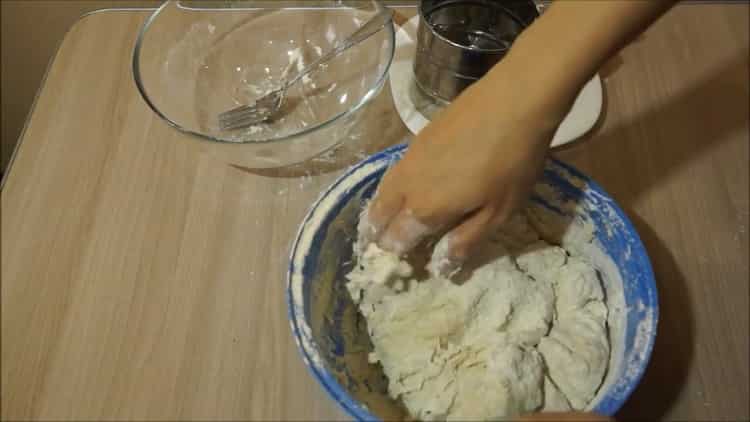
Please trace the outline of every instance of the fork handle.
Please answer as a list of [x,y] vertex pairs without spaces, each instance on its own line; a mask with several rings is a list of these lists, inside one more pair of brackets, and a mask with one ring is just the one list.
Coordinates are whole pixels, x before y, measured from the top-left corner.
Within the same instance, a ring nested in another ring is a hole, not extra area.
[[370,19],[362,26],[338,44],[330,51],[312,62],[291,79],[283,85],[285,89],[297,82],[301,78],[315,70],[321,65],[331,60],[347,49],[358,44],[378,32],[389,23],[393,20],[393,11],[384,6],[377,14]]

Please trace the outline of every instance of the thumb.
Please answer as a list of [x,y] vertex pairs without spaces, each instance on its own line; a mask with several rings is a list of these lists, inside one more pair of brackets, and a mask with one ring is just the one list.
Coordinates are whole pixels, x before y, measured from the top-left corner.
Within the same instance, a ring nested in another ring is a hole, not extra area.
[[435,247],[427,270],[434,276],[449,277],[459,270],[461,266],[481,243],[508,218],[509,214],[505,207],[498,212],[497,206],[487,205],[476,212],[442,237]]
[[378,241],[390,223],[400,213],[403,203],[403,196],[398,190],[395,184],[391,183],[392,177],[392,169],[390,169],[383,178],[373,198],[360,215],[359,221],[357,229],[358,233],[358,244],[363,247],[371,243]]
[[415,217],[413,213],[410,209],[404,207],[398,215],[391,220],[380,239],[378,243],[382,248],[398,255],[403,255],[407,253],[416,246],[427,236],[436,231],[434,227],[428,226]]

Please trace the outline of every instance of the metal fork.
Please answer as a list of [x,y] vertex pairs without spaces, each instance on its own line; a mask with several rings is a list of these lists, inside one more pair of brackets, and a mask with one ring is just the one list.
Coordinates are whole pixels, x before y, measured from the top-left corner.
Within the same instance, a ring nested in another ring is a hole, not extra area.
[[381,6],[377,13],[363,25],[345,39],[336,44],[334,48],[324,55],[315,60],[290,79],[283,77],[279,87],[256,100],[251,104],[241,106],[219,114],[218,119],[220,129],[225,131],[243,128],[266,121],[275,115],[283,105],[288,88],[305,76],[317,69],[323,64],[335,58],[341,53],[365,40],[379,31],[393,19],[393,11]]

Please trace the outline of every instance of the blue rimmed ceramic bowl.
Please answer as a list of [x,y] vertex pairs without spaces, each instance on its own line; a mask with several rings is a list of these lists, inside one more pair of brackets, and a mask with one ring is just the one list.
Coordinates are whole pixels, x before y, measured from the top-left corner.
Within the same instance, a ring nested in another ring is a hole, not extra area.
[[[386,169],[401,158],[407,146],[398,145],[374,155],[350,169],[322,194],[303,221],[292,249],[288,275],[287,296],[292,333],[306,365],[331,398],[356,420],[392,420],[406,416],[401,406],[387,396],[387,381],[378,366],[368,364],[367,357],[371,347],[365,325],[346,291],[344,275],[352,268],[352,242],[356,237],[357,218],[364,204],[372,195]],[[543,178],[532,200],[561,221],[567,221],[566,238],[576,238],[576,231],[594,230],[594,241],[582,245],[577,252],[583,254],[599,271],[606,294],[610,313],[608,324],[612,349],[608,374],[588,409],[604,415],[612,415],[622,406],[639,382],[647,366],[655,340],[658,317],[658,301],[653,272],[645,249],[632,224],[620,208],[601,187],[573,168],[552,159],[547,164]]]

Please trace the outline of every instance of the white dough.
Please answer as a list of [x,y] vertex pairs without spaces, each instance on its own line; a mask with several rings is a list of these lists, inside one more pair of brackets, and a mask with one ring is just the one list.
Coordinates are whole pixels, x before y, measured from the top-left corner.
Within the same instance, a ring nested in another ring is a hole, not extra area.
[[604,320],[584,310],[578,310],[562,316],[554,325],[548,336],[542,339],[538,347],[546,362],[550,377],[575,409],[583,409],[594,396],[606,372],[609,355],[609,347]]
[[366,319],[373,346],[369,361],[379,363],[389,380],[388,391],[393,398],[401,400],[414,418],[425,420],[478,420],[497,419],[540,410],[559,411],[584,409],[599,387],[607,368],[609,353],[606,322],[607,312],[597,272],[580,258],[569,256],[563,248],[545,243],[523,214],[518,214],[493,237],[493,244],[476,257],[477,265],[467,269],[468,279],[460,285],[434,274],[423,280],[412,280],[412,267],[397,256],[370,244],[358,257],[357,265],[347,276],[350,295]]
[[543,412],[567,412],[571,410],[571,406],[566,398],[559,390],[550,379],[549,376],[545,376],[544,383],[545,398],[544,405],[542,409]]

